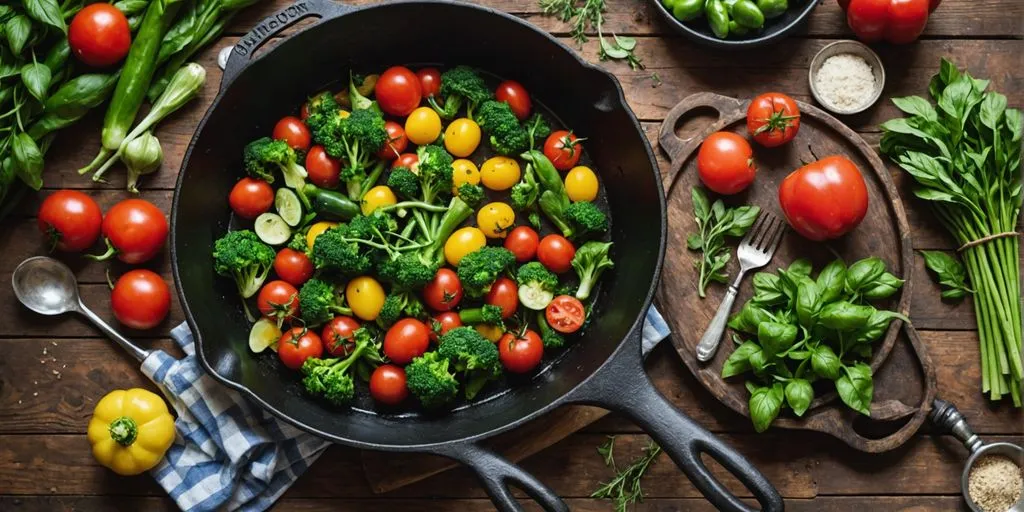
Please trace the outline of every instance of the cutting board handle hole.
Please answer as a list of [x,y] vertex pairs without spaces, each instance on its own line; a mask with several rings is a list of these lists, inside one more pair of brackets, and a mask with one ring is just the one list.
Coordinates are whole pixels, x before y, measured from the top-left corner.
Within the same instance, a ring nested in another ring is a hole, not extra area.
[[710,106],[699,106],[687,112],[680,116],[675,125],[674,130],[675,135],[681,140],[685,142],[690,140],[695,137],[700,136],[706,128],[717,121],[720,117],[720,112],[716,109]]

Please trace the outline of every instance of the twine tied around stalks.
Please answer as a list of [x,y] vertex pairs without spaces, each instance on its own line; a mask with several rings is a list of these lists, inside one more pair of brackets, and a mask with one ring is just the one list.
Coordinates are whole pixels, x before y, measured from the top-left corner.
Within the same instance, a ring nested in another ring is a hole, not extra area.
[[968,249],[996,239],[1011,237],[1017,237],[1021,236],[1021,233],[1014,231],[1009,231],[986,236],[966,243],[957,249],[957,253],[962,252]]

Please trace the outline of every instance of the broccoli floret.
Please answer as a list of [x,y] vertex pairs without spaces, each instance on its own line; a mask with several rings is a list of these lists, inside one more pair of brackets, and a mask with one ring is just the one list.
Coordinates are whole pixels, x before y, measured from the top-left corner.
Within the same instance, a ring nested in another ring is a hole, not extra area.
[[293,250],[304,253],[308,253],[309,249],[305,233],[301,231],[294,233],[287,247]]
[[269,183],[273,183],[274,179],[273,171],[277,169],[282,173],[286,186],[294,189],[302,187],[305,183],[307,172],[304,167],[297,162],[296,152],[283,140],[274,140],[267,137],[263,137],[251,142],[244,148],[243,157],[244,166],[248,174],[253,177],[265,180]]
[[343,224],[327,230],[315,239],[311,253],[311,258],[315,268],[323,272],[339,274],[345,276],[355,276],[367,273],[372,268],[372,261],[369,253],[373,250],[360,247],[358,236],[350,237],[350,230],[348,226]]
[[472,400],[487,382],[499,378],[502,374],[502,368],[497,347],[491,342],[478,333],[475,329],[467,327],[459,327],[451,330],[440,337],[437,353],[450,361],[450,368],[463,375],[465,382],[465,397]]
[[606,215],[592,203],[587,201],[580,201],[569,205],[564,211],[565,219],[571,223],[574,228],[574,233],[578,236],[583,236],[592,233],[601,233],[607,231],[608,227],[608,220]]
[[590,241],[582,245],[576,252],[571,263],[579,277],[580,283],[575,295],[579,300],[586,300],[600,276],[605,270],[614,266],[608,255],[612,242],[601,243],[603,242]]
[[540,193],[540,188],[535,178],[532,163],[527,163],[521,181],[513,186],[510,191],[510,203],[513,208],[519,211],[523,211],[528,210],[535,205]]
[[434,97],[428,97],[428,101],[432,108],[444,119],[453,119],[464,103],[469,118],[474,118],[473,113],[479,104],[494,97],[482,78],[472,69],[466,66],[458,66],[442,73],[440,92],[444,99],[443,106],[438,104]]
[[492,148],[500,155],[516,155],[530,149],[531,139],[528,131],[523,128],[507,103],[495,101],[487,101],[482,105],[476,118],[482,130],[489,135],[488,139]]
[[431,144],[418,147],[417,151],[418,161],[418,172],[420,180],[423,201],[427,203],[433,203],[437,197],[451,193],[452,188],[453,164],[453,158],[444,148],[438,145]]
[[551,129],[545,119],[539,113],[535,113],[524,122],[524,126],[529,136],[529,149],[533,149],[550,135]]
[[383,305],[376,319],[377,325],[383,329],[387,329],[400,319],[405,317],[416,318],[423,318],[426,314],[426,310],[421,301],[411,292],[394,292],[387,296]]
[[565,342],[565,338],[559,333],[550,327],[546,319],[545,312],[540,310],[537,315],[537,322],[544,348],[560,348],[564,346]]
[[387,181],[387,186],[392,189],[395,193],[401,197],[414,200],[420,198],[420,185],[419,176],[406,167],[396,167],[398,168],[392,169]]
[[220,275],[234,278],[240,296],[244,299],[251,297],[260,289],[267,277],[275,259],[275,252],[271,247],[261,241],[253,231],[249,230],[230,231],[215,242],[213,254],[215,271]]
[[522,304],[530,309],[542,310],[553,300],[555,291],[558,285],[558,277],[539,262],[534,261],[525,264],[519,268],[516,274],[516,280],[518,284],[518,295]]
[[382,279],[391,283],[398,289],[405,291],[421,289],[434,278],[437,268],[432,265],[424,264],[415,253],[404,253],[393,259],[384,260],[378,267],[378,274]]
[[348,405],[354,398],[354,382],[348,370],[361,361],[365,361],[375,364],[381,361],[375,340],[364,327],[353,332],[354,348],[347,357],[322,359],[318,358],[307,358],[300,370],[304,377],[302,381],[306,391],[315,396],[322,397],[332,404],[338,406]]
[[327,134],[340,120],[340,116],[341,108],[332,94],[325,91],[309,99],[307,103],[308,115],[304,121],[317,144],[321,144],[318,133]]
[[463,286],[466,295],[472,298],[479,298],[486,294],[500,274],[508,270],[515,263],[515,257],[512,252],[500,247],[492,247],[486,246],[464,256],[459,262],[457,269],[457,274]]
[[337,314],[351,316],[353,312],[348,308],[343,306],[343,296],[330,284],[322,280],[314,278],[304,283],[299,292],[299,307],[302,320],[307,327],[314,327],[330,321]]
[[411,394],[416,397],[425,408],[438,408],[453,402],[458,392],[459,384],[449,369],[449,359],[440,356],[437,352],[427,352],[422,356],[416,358],[405,368],[408,388]]
[[355,75],[350,72],[350,78],[348,90],[349,94],[349,99],[353,110],[372,110],[380,113],[379,105],[374,101],[360,93],[359,89],[364,83],[367,77],[359,75]]
[[479,324],[485,324],[500,325],[502,322],[502,308],[499,306],[486,304],[478,308],[467,308],[459,311],[460,321],[464,324],[470,325]]
[[349,114],[341,110],[334,99],[321,98],[315,109],[311,107],[311,111],[307,121],[316,143],[322,145],[329,156],[346,161],[339,178],[346,183],[348,194],[351,199],[358,200],[367,189],[372,185],[383,170],[382,166],[368,175],[367,170],[379,149],[387,143],[388,137],[383,117],[379,112],[372,109],[355,110]]
[[463,183],[458,187],[457,192],[458,197],[462,199],[466,204],[475,209],[479,207],[483,203],[486,198],[484,190],[481,186],[468,183]]

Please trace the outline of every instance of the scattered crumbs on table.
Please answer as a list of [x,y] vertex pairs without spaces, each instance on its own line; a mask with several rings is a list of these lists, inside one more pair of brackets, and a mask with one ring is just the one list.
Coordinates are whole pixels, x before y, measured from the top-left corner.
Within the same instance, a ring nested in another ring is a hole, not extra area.
[[45,347],[43,347],[42,352],[43,355],[47,355],[47,348]]
[[844,111],[855,110],[865,106],[870,101],[874,94],[877,86],[871,65],[863,58],[857,55],[846,53],[840,53],[827,58],[822,64],[815,77],[815,86],[822,100],[834,109]]
[[1021,469],[1015,462],[1006,456],[998,455],[986,455],[975,463],[968,476],[968,493],[974,503],[985,512],[1005,512],[1020,499],[1024,485]]
[[651,85],[652,88],[656,88],[662,85],[662,81],[658,73],[654,72],[650,75]]
[[38,396],[38,392],[33,392],[33,397],[37,397]]
[[22,404],[23,403],[21,399],[19,399],[18,402],[18,404]]
[[57,342],[53,341],[51,341],[51,345],[53,346],[57,346]]

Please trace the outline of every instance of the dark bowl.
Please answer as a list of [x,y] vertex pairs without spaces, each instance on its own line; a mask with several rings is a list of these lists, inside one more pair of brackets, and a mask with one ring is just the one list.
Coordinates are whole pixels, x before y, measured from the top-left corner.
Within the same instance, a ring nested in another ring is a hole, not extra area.
[[765,27],[761,32],[742,39],[719,39],[711,31],[707,21],[703,18],[686,23],[676,19],[660,0],[651,0],[656,6],[657,10],[669,24],[682,34],[693,41],[706,46],[725,49],[737,50],[757,47],[766,45],[782,39],[792,32],[796,31],[802,25],[818,3],[818,0],[790,0],[790,7],[783,15],[765,21]]

